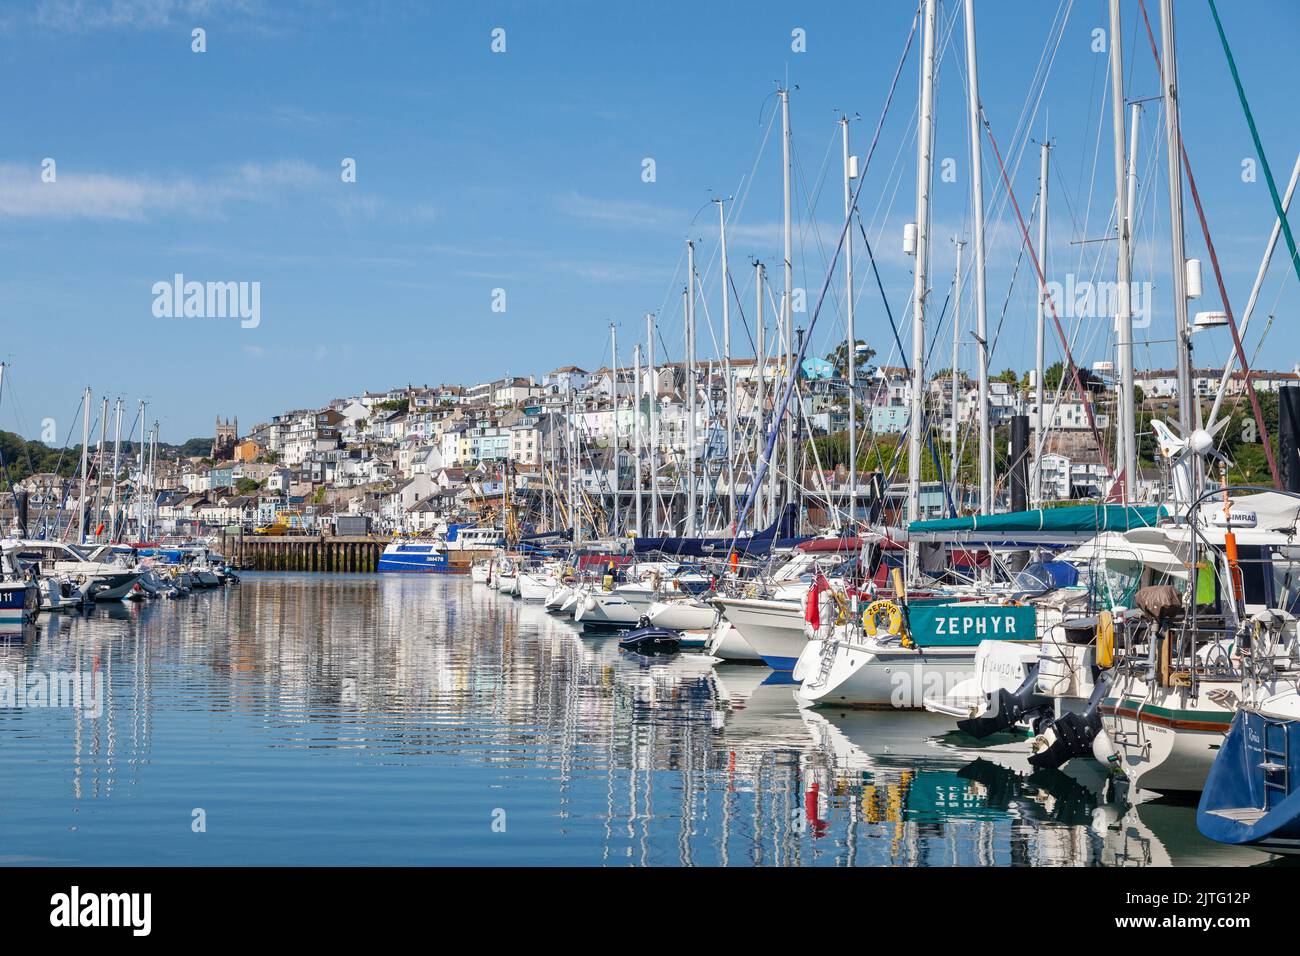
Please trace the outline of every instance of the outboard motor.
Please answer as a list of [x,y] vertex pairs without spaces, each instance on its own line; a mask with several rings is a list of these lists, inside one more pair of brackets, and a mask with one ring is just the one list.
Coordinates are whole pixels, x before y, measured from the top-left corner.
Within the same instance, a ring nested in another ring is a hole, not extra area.
[[984,716],[970,718],[958,721],[957,725],[959,730],[977,739],[982,739],[995,733],[1007,730],[1022,719],[1030,719],[1036,732],[1039,724],[1051,713],[1053,699],[1037,692],[1039,664],[1035,663],[1029,668],[1026,678],[1013,693],[1001,687]]
[[1070,712],[1053,721],[1038,733],[1031,745],[1034,751],[1029,758],[1030,765],[1039,769],[1058,769],[1070,759],[1094,756],[1094,741],[1103,730],[1099,706],[1111,684],[1111,674],[1105,671],[1096,680],[1093,692],[1083,712]]

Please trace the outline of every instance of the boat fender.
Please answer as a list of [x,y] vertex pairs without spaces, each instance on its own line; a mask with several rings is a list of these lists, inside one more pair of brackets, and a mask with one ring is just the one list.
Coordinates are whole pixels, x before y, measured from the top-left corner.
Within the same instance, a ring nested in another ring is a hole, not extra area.
[[1121,806],[1115,802],[1097,806],[1092,812],[1090,820],[1090,826],[1093,832],[1104,836],[1118,827],[1122,819]]
[[597,603],[593,595],[587,595],[584,601],[584,609],[589,612],[595,610]]
[[888,623],[887,632],[892,636],[897,636],[902,629],[902,611],[895,602],[883,600],[871,602],[863,613],[862,621],[864,630],[868,636],[876,636],[878,629],[878,620],[881,615],[886,615]]
[[1103,611],[1097,616],[1096,633],[1096,663],[1098,667],[1109,668],[1113,666],[1115,645],[1114,620],[1110,611]]
[[1101,764],[1109,766],[1118,762],[1117,752],[1104,727],[1094,737],[1092,743],[1092,750],[1094,758]]

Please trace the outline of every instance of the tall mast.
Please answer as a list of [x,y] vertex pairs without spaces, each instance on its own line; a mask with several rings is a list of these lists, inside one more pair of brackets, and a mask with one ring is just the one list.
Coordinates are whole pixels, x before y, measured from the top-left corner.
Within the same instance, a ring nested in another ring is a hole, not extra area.
[[[925,345],[925,307],[928,290],[928,252],[930,217],[929,207],[933,160],[932,147],[934,122],[933,111],[933,80],[935,57],[935,0],[925,0],[923,18],[923,51],[921,59],[921,93],[917,139],[916,236],[914,278],[912,297],[913,325],[908,468],[908,517],[912,522],[920,518],[921,461],[923,437],[923,400]],[[916,544],[910,544],[911,570],[915,577],[917,553]]]
[[951,379],[951,470],[950,475],[954,501],[961,499],[957,490],[958,475],[960,460],[959,425],[958,413],[960,397],[959,344],[960,346],[962,286],[962,258],[965,240],[956,238],[955,303],[953,321],[953,337]]
[[971,190],[973,218],[973,252],[975,261],[976,333],[978,354],[979,454],[979,496],[980,512],[991,513],[993,484],[992,447],[989,419],[989,396],[987,326],[985,276],[984,213],[982,166],[982,145],[974,9],[973,0],[965,0],[965,31],[968,80],[968,115],[971,157]]
[[[784,287],[782,303],[784,350],[791,367],[787,369],[787,374],[796,374],[794,367],[792,302],[793,288],[792,249],[792,212],[791,189],[792,165],[791,135],[789,105],[789,91],[782,88],[779,92],[782,109],[783,151],[783,251]],[[786,408],[785,431],[786,504],[795,503],[796,486],[795,479],[795,449],[794,416],[791,410]]]
[[1132,211],[1129,207],[1125,129],[1121,21],[1119,0],[1109,0],[1111,48],[1110,68],[1117,241],[1117,313],[1116,318],[1117,360],[1119,379],[1117,440],[1126,500],[1132,500],[1136,484],[1136,419],[1134,403],[1134,378],[1131,301],[1131,245]]
[[160,438],[160,424],[156,419],[153,424],[153,442],[151,455],[149,517],[150,521],[150,538],[153,538],[153,523],[156,519],[157,473],[157,461]]
[[[677,462],[678,476],[686,475],[687,484],[693,484],[693,475],[689,472],[690,456],[678,455],[674,449],[673,439],[670,432],[668,443],[668,452]],[[675,533],[686,533],[678,528],[677,510],[680,498],[678,493],[679,489],[675,483],[670,502],[666,509],[666,522],[675,529]],[[683,288],[683,317],[687,316],[690,308],[689,295],[689,290]],[[672,381],[676,381],[675,374]]]
[[549,530],[554,531],[558,530],[557,505],[555,459],[555,446],[554,442],[555,434],[554,412],[553,408],[547,415],[548,425],[546,436],[547,453],[543,465],[543,475],[549,475],[546,485],[548,493],[549,505]]
[[1135,211],[1137,207],[1138,164],[1138,146],[1142,104],[1136,102],[1130,105],[1130,125],[1128,151],[1126,210],[1128,215],[1130,250],[1130,277],[1131,275],[1132,243],[1133,230],[1135,226]]
[[856,162],[850,154],[849,129],[849,117],[841,116],[845,218],[851,221],[845,235],[844,253],[845,261],[847,345],[847,385],[848,389],[849,519],[851,528],[857,528],[857,478],[856,473],[857,455],[856,398],[856,344],[854,315],[853,234],[851,223],[853,208],[853,192],[851,182],[857,175]]
[[576,513],[575,486],[575,461],[574,446],[576,406],[574,394],[571,390],[565,417],[566,427],[565,445],[566,457],[566,501],[569,521],[570,541],[576,547],[578,539],[578,523]]
[[619,536],[620,512],[619,496],[621,491],[619,462],[620,454],[619,432],[618,379],[618,359],[616,326],[612,322],[610,326],[611,344],[611,388],[613,415],[614,482],[612,520],[612,536],[617,540]]
[[146,417],[147,403],[141,399],[139,412],[140,442],[137,458],[137,477],[135,489],[136,500],[137,522],[136,536],[138,541],[146,541],[144,533],[144,504],[146,437]]
[[[1047,291],[1045,284],[1038,290],[1036,324],[1035,374],[1035,397],[1037,416],[1034,437],[1034,463],[1033,500],[1035,504],[1042,504],[1042,479],[1040,463],[1044,448],[1044,439],[1047,429],[1044,418],[1046,413],[1045,404],[1044,374],[1045,358],[1045,325],[1047,301]],[[1048,233],[1049,145],[1045,142],[1040,147],[1040,183],[1038,248],[1039,260],[1045,278],[1048,268],[1047,239]]]
[[737,515],[735,480],[734,449],[735,416],[733,372],[731,362],[731,332],[729,312],[729,278],[725,220],[725,199],[716,199],[719,215],[722,280],[723,369],[725,413],[725,447],[727,462],[728,500],[728,524],[735,534]]
[[693,241],[687,240],[687,257],[688,271],[686,295],[686,369],[687,421],[685,467],[687,479],[687,501],[686,534],[692,536],[696,534],[696,526],[698,506],[696,469],[698,448],[697,427],[697,391],[695,327],[695,270]]
[[[1191,343],[1188,324],[1188,301],[1186,293],[1186,259],[1184,242],[1182,151],[1173,6],[1171,0],[1161,0],[1162,80],[1165,111],[1167,174],[1169,196],[1176,349],[1176,362],[1181,435],[1187,438],[1195,427],[1194,398],[1192,392]],[[1193,457],[1193,471],[1197,471]]]
[[90,433],[89,412],[92,395],[91,389],[88,385],[84,390],[82,411],[83,419],[83,431],[81,453],[81,465],[80,488],[78,515],[78,524],[74,544],[81,545],[85,527],[87,498],[88,458],[88,446]]
[[147,503],[147,525],[149,533],[145,540],[152,537],[152,525],[154,518],[154,493],[156,470],[156,461],[159,427],[159,423],[155,420],[151,431],[148,474],[149,478],[148,486],[149,492],[149,499]]
[[[109,401],[106,394],[102,399],[101,426],[96,459],[95,516],[96,530],[102,522],[103,513],[102,490],[102,482],[105,460],[105,446]],[[98,530],[95,537],[97,542],[99,537]]]
[[634,483],[635,491],[635,532],[637,537],[643,536],[642,491],[641,440],[641,417],[640,412],[642,393],[641,370],[641,346],[638,342],[634,349],[634,377],[635,385],[633,393],[633,454],[635,465]]
[[113,458],[109,540],[111,542],[115,541],[117,536],[118,496],[118,477],[120,465],[121,427],[123,405],[121,397],[116,401],[115,410],[115,428]]
[[647,356],[649,385],[649,446],[648,450],[650,481],[650,535],[657,535],[659,527],[658,506],[658,465],[657,458],[659,445],[657,403],[657,376],[655,366],[655,322],[653,313],[646,313]]
[[[765,419],[766,401],[766,387],[765,383],[766,357],[765,324],[763,313],[764,269],[761,261],[755,259],[755,320],[757,331],[755,368],[757,377],[754,415],[756,447],[754,458],[755,464],[761,460],[766,439]],[[764,504],[764,488],[756,487],[753,492],[754,523],[757,528],[765,528],[768,524]]]

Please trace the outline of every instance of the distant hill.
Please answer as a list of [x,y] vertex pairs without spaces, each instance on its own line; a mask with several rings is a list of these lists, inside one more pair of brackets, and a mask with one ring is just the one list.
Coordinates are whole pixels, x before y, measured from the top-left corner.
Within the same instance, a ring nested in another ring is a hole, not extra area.
[[[37,473],[55,473],[65,476],[76,475],[80,465],[80,444],[64,448],[51,447],[39,441],[25,439],[15,433],[0,430],[0,490],[7,490],[10,484]],[[180,445],[160,442],[158,448],[159,458],[206,457],[211,451],[213,439],[209,438],[192,438]],[[139,454],[134,443],[122,441],[121,452],[124,459]],[[92,442],[91,449],[93,455],[97,443]],[[105,444],[111,450],[111,441]]]

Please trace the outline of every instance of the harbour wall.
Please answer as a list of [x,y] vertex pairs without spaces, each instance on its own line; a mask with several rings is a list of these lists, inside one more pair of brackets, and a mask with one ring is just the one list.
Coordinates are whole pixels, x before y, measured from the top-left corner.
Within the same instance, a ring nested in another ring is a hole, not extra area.
[[[222,534],[219,549],[239,569],[265,571],[290,571],[336,573],[364,573],[376,571],[380,555],[390,539],[382,536],[259,536]],[[491,556],[491,551],[467,550],[449,552],[449,562],[454,572],[467,573],[472,561]]]

